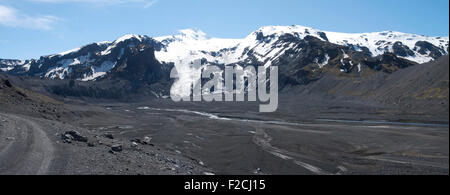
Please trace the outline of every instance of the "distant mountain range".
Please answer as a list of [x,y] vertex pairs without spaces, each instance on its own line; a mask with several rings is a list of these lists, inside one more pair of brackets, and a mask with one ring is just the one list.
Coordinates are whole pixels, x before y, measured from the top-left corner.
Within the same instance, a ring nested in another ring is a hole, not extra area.
[[399,69],[421,63],[429,62],[448,54],[449,37],[432,37],[388,31],[383,32],[354,34],[323,31],[303,26],[266,26],[255,31],[243,39],[224,39],[210,37],[200,30],[189,29],[180,31],[179,35],[152,38],[144,35],[126,35],[112,42],[102,42],[89,44],[66,52],[23,61],[19,60],[0,59],[0,72],[5,72],[13,75],[30,76],[54,79],[66,79],[82,81],[90,81],[108,79],[121,78],[133,81],[144,81],[149,84],[157,83],[162,77],[166,78],[172,66],[183,66],[196,59],[200,59],[211,64],[221,65],[260,66],[279,65],[282,85],[294,84],[304,84],[317,79],[325,72],[342,75],[362,76],[379,71],[391,73]]

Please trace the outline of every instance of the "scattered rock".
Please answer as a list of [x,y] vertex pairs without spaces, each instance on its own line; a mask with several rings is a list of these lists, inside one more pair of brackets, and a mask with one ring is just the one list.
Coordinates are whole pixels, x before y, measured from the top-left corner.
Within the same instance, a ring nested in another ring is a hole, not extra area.
[[6,137],[5,139],[8,141],[14,141],[16,139],[13,137]]
[[111,150],[115,152],[121,152],[123,149],[122,145],[118,144],[114,144],[116,145],[111,146]]
[[64,134],[61,135],[61,139],[62,139],[64,143],[72,143],[72,140],[74,140],[74,137],[72,135],[64,133]]
[[129,141],[137,143],[142,143],[142,142],[139,138],[135,138]]
[[257,168],[253,173],[255,174],[259,174],[262,173],[262,169],[261,168]]
[[152,143],[150,143],[152,139],[153,138],[148,137],[144,137],[144,140],[141,142],[146,145],[150,145]]
[[131,145],[132,148],[136,148],[138,145],[138,143],[134,142],[132,142]]
[[129,141],[145,145],[153,146],[155,145],[151,143],[152,138],[148,137],[144,137],[143,140],[139,139],[140,138],[135,138]]
[[113,134],[104,134],[105,137],[109,139],[114,139],[114,138]]
[[95,147],[95,143],[93,142],[89,142],[87,143],[88,147]]
[[[84,136],[81,135],[78,131],[72,130],[73,131],[69,131],[65,132],[63,136],[65,139],[70,138],[72,140],[80,142],[87,142],[88,140],[88,138]],[[71,136],[68,136],[69,135]]]

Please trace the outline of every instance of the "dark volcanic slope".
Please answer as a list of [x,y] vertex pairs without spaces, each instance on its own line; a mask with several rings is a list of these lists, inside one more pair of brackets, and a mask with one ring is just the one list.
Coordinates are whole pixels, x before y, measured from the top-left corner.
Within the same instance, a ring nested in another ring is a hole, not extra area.
[[[343,102],[355,100],[356,101],[380,104],[394,107],[410,113],[419,113],[448,118],[449,112],[449,57],[445,56],[434,62],[417,65],[402,69],[393,73],[379,72],[366,77],[340,77],[333,74],[327,74],[316,81],[306,86],[301,86],[300,90],[302,94],[312,95],[327,99],[339,99]],[[292,88],[284,90],[289,92]],[[294,93],[299,93],[297,88]]]
[[0,112],[11,112],[21,114],[26,114],[32,116],[37,116],[52,119],[56,119],[61,116],[57,113],[61,113],[64,109],[62,103],[44,95],[25,89],[14,86],[10,81],[0,78]]
[[398,71],[389,76],[384,82],[384,87],[380,88],[373,94],[377,99],[391,103],[413,108],[426,108],[432,110],[446,112],[448,116],[449,98],[449,57],[446,56],[433,63],[422,64]]

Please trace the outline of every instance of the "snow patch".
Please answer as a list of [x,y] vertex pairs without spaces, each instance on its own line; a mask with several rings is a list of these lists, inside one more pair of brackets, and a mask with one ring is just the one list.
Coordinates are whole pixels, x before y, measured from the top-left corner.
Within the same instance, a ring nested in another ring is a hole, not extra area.
[[329,60],[330,58],[328,54],[325,54],[325,57],[323,61],[319,63],[317,58],[316,60],[317,62],[316,63],[318,64],[319,68],[321,68],[328,64],[329,62]]
[[113,62],[109,61],[105,61],[99,66],[101,67],[91,66],[91,68],[92,74],[88,75],[85,74],[81,80],[84,81],[90,81],[95,80],[104,76],[108,73],[107,72],[114,68],[116,64]]

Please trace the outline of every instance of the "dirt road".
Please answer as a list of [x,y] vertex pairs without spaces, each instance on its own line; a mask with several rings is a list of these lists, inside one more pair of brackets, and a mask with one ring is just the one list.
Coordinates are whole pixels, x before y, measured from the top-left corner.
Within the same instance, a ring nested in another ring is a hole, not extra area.
[[31,174],[47,174],[49,166],[53,158],[54,148],[50,140],[40,126],[29,120],[15,115],[7,114],[9,115],[0,114],[0,174],[28,175]]

